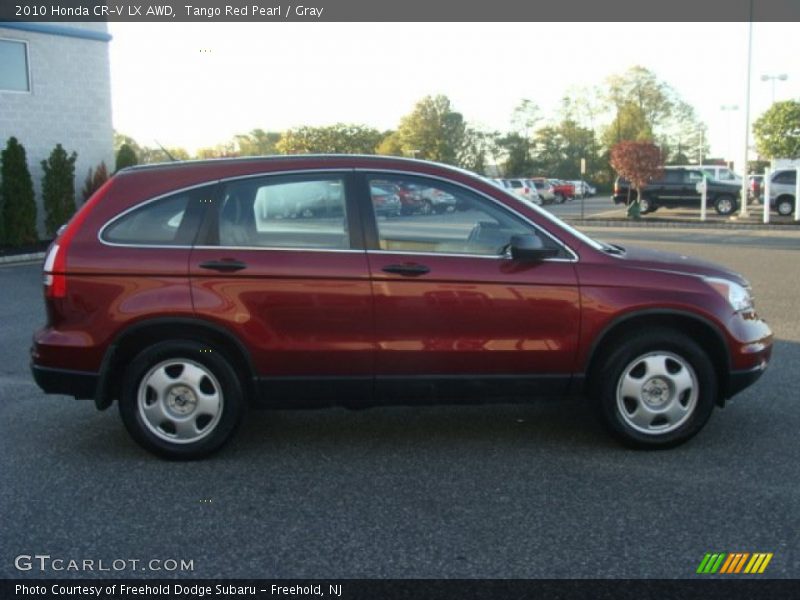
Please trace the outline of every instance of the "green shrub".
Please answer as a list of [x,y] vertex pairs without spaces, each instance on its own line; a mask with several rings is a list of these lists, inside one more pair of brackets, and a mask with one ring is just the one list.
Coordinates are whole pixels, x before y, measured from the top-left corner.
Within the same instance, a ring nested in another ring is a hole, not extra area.
[[10,245],[15,246],[36,242],[38,238],[36,227],[36,216],[37,212],[31,176],[27,164],[25,149],[13,135],[8,141],[5,149],[0,154],[0,196],[2,200],[3,242]]
[[92,194],[104,184],[109,179],[107,168],[104,162],[101,162],[94,171],[90,168],[86,177],[82,191],[82,196],[84,202],[90,198]]
[[134,166],[138,164],[138,159],[134,150],[129,144],[125,143],[120,146],[117,154],[115,172],[130,166]]
[[42,196],[45,213],[45,229],[48,237],[54,236],[59,227],[67,222],[74,213],[76,208],[75,201],[75,163],[78,155],[73,151],[69,156],[61,144],[57,144],[47,160],[40,161],[44,174],[42,181]]

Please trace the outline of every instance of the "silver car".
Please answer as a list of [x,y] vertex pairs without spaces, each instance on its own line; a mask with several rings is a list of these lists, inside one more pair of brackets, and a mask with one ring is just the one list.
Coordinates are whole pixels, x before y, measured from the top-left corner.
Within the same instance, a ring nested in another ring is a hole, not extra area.
[[797,170],[793,169],[778,170],[773,172],[770,179],[770,206],[776,210],[779,215],[786,216],[793,215],[795,202]]

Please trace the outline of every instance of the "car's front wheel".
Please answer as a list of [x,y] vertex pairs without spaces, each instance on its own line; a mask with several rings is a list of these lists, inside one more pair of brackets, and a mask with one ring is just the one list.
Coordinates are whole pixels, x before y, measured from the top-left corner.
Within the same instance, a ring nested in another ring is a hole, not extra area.
[[195,459],[209,454],[220,448],[232,435],[241,420],[245,405],[239,378],[227,359],[212,347],[194,341],[169,341],[159,343],[144,350],[136,356],[125,371],[119,406],[120,415],[130,435],[144,448],[163,457],[173,459]]
[[706,352],[693,340],[684,334],[665,329],[654,329],[634,334],[620,340],[593,374],[592,383],[595,399],[603,421],[612,434],[627,445],[640,448],[663,448],[675,446],[694,436],[706,423],[713,409],[717,392],[717,377],[713,366]]

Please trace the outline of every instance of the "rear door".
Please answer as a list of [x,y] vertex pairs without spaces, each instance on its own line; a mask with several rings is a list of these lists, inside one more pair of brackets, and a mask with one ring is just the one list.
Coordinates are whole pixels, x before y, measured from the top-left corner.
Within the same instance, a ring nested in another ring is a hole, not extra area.
[[[574,263],[576,256],[554,239],[496,201],[461,186],[438,179],[411,175],[365,172],[360,183],[370,272],[373,284],[376,342],[376,396],[391,401],[398,401],[563,393],[573,369],[580,324],[580,303]],[[370,186],[384,183],[413,184],[456,197],[461,210],[431,215],[416,214],[393,218],[375,216],[368,193]],[[558,252],[557,257],[536,263],[520,263],[505,255],[511,235],[532,233]]]
[[701,203],[701,194],[697,189],[697,184],[701,182],[708,177],[703,171],[696,169],[684,170],[683,185],[683,205],[694,207],[699,207]]
[[234,333],[251,354],[266,404],[296,406],[332,402],[343,397],[357,405],[370,397],[373,365],[372,298],[358,210],[354,202],[352,170],[254,176],[222,181],[199,240],[191,254],[192,297],[196,314]]

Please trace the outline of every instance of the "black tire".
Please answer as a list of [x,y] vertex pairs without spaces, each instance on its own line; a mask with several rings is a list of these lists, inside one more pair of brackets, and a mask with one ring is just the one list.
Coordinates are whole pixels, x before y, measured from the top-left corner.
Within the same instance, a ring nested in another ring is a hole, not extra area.
[[727,216],[733,213],[736,209],[736,201],[734,197],[726,194],[717,196],[714,203],[714,207],[718,215]]
[[429,215],[433,214],[433,207],[432,203],[428,200],[425,200],[422,205],[420,209],[420,212],[424,215]]
[[[594,370],[590,378],[591,394],[602,421],[613,436],[627,446],[643,449],[657,449],[673,447],[686,441],[700,431],[711,415],[718,392],[717,376],[712,363],[707,354],[694,340],[679,332],[667,329],[658,328],[633,333],[618,341]],[[657,374],[649,374],[649,366],[641,368],[646,359],[658,364],[663,358],[665,370],[680,368],[660,381]],[[639,380],[644,398],[634,402],[622,392],[623,385],[629,381],[638,385]],[[677,395],[670,377],[687,378],[694,386]],[[677,401],[683,409],[670,425],[666,416]],[[641,429],[631,422],[639,420]],[[668,421],[665,426],[659,420]]]
[[[119,411],[125,427],[136,442],[149,451],[162,457],[177,460],[189,460],[204,457],[216,451],[231,438],[242,419],[246,404],[239,377],[227,358],[211,346],[199,342],[184,340],[175,340],[158,343],[140,352],[125,370],[119,406]],[[161,368],[175,383],[167,382],[170,390],[167,397],[172,399],[173,406],[169,409],[163,406],[169,401],[159,396],[154,387],[144,385],[145,378],[154,375]],[[209,398],[218,396],[217,408],[214,418],[202,413],[197,398],[202,394]],[[183,367],[202,375],[197,386],[201,390],[192,395],[191,384],[182,385]],[[194,428],[183,442],[170,440],[170,422],[174,439],[180,439],[175,424],[191,422]],[[161,417],[145,417],[148,405],[161,407]],[[183,415],[167,412],[174,409],[190,411]],[[182,391],[189,389],[188,397],[195,400],[187,402]],[[200,428],[195,440],[191,441],[191,435]],[[153,423],[163,416],[161,426]],[[140,404],[140,387],[142,395]]]
[[565,196],[561,195],[562,194],[557,194],[555,197],[555,199],[558,204],[562,204],[564,203],[566,199]]
[[784,216],[789,216],[793,214],[794,208],[794,198],[791,196],[785,195],[777,198],[775,202],[775,208],[779,215]]

